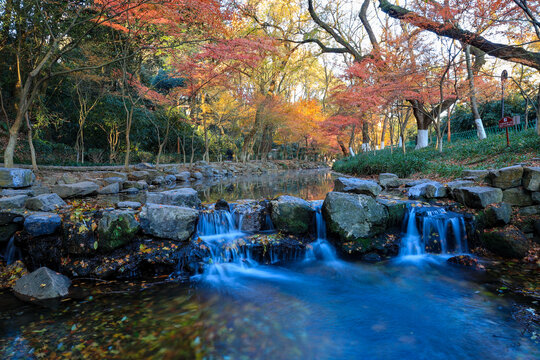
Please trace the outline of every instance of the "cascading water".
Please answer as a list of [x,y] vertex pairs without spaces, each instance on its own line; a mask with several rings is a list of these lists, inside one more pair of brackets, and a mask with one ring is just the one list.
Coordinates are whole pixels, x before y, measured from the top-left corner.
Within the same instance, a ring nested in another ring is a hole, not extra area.
[[5,252],[3,257],[7,264],[7,265],[11,265],[12,264],[17,260],[21,259],[21,254],[20,250],[15,244],[15,242],[14,237],[11,237],[6,248]]
[[404,234],[402,238],[399,256],[423,255],[429,253],[438,253],[442,254],[459,253],[468,252],[467,241],[464,219],[462,215],[452,212],[448,212],[442,208],[408,207],[404,222]]
[[309,261],[313,260],[318,259],[325,261],[332,262],[337,261],[337,257],[336,252],[332,245],[327,241],[326,228],[326,224],[323,217],[322,212],[322,201],[313,202],[316,212],[316,230],[317,240],[311,243],[306,253],[306,260]]

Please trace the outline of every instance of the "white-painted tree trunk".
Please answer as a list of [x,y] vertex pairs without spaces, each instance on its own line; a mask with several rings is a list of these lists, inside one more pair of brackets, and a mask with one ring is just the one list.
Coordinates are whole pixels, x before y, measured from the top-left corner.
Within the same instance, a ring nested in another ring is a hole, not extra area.
[[385,144],[384,140],[381,140],[379,148],[381,149],[379,150],[383,150],[385,148]]
[[428,146],[429,131],[427,129],[425,130],[418,130],[417,141],[416,149],[419,149],[424,148]]
[[487,137],[483,124],[482,119],[478,118],[479,119],[475,119],[475,123],[477,128],[477,135],[480,140],[484,139]]
[[351,148],[353,147],[349,147],[350,156],[355,156],[355,153],[353,149]]
[[402,137],[400,135],[398,143],[398,147],[402,147],[403,143]]
[[371,150],[369,143],[362,143],[362,150],[363,152],[367,152]]

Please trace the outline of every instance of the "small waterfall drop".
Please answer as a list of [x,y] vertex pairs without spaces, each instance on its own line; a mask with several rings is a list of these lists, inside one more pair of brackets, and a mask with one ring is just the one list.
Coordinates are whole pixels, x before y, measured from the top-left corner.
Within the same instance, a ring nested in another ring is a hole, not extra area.
[[444,208],[422,207],[409,207],[403,222],[404,226],[399,255],[402,256],[413,256],[423,255],[427,253],[447,254],[456,253],[463,253],[468,251],[465,223],[463,216],[453,212],[447,212]]
[[12,264],[17,260],[21,259],[22,257],[20,249],[15,245],[15,241],[14,237],[11,237],[6,248],[5,252],[3,257],[7,264],[7,265],[11,265]]
[[316,212],[316,234],[317,238],[314,242],[310,244],[310,248],[306,252],[306,261],[311,261],[317,259],[329,262],[333,262],[337,261],[337,257],[336,252],[333,246],[327,241],[326,226],[322,213],[322,201],[313,202]]

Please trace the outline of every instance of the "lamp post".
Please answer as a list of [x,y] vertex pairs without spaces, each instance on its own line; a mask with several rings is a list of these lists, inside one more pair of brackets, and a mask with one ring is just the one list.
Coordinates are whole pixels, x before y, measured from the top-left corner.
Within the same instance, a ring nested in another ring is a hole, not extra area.
[[[506,70],[503,70],[501,74],[501,87],[502,91],[501,96],[502,94],[501,101],[501,119],[504,119],[505,115],[504,106],[504,95],[505,83],[508,77],[508,74]],[[509,134],[508,127],[505,127],[507,143],[507,147],[511,146],[510,145],[509,138]]]

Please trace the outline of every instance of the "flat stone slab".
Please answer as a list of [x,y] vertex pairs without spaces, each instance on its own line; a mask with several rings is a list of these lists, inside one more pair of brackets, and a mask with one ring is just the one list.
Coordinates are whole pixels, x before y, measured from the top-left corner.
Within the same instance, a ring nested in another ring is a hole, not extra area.
[[447,196],[447,191],[445,186],[435,181],[431,181],[433,182],[428,182],[419,184],[414,186],[409,189],[408,194],[409,198],[414,199],[424,198],[428,199],[433,198],[441,198]]
[[369,195],[375,197],[380,194],[382,190],[381,186],[374,181],[355,178],[349,178],[341,177],[334,180],[334,191],[337,192],[349,193],[362,194]]
[[151,192],[147,194],[147,203],[162,204],[166,205],[181,206],[196,208],[200,207],[201,203],[196,190],[189,188],[181,188],[172,190],[160,192]]
[[28,169],[12,168],[0,168],[0,188],[18,188],[27,187],[32,185],[35,179],[35,177],[32,171]]
[[12,209],[23,208],[28,197],[27,195],[16,195],[14,196],[0,198],[0,209]]
[[61,225],[62,221],[58,214],[50,213],[41,213],[37,214],[33,214],[27,217],[24,222],[24,228],[30,235],[35,237],[40,236],[49,235],[55,233]]
[[454,189],[454,196],[456,200],[466,206],[473,208],[484,208],[489,205],[498,203],[502,202],[503,196],[502,190],[498,188],[488,187],[472,186],[474,187],[462,187]]
[[140,207],[143,205],[139,202],[133,201],[121,201],[123,202],[119,202],[116,204],[117,208],[122,209],[127,208],[131,208],[135,209]]
[[95,195],[99,189],[99,185],[93,182],[89,181],[82,182],[71,184],[63,184],[55,185],[52,190],[53,192],[58,194],[62,198],[82,197],[86,196]]
[[68,205],[66,203],[57,193],[52,193],[50,194],[42,194],[28,199],[25,204],[26,208],[31,210],[49,212]]

